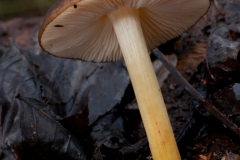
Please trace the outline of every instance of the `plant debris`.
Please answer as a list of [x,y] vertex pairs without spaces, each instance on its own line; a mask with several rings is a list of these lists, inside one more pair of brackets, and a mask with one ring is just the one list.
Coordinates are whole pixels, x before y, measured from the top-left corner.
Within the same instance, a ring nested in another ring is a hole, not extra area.
[[[37,34],[42,18],[34,18],[30,19],[18,18],[4,22],[0,22],[0,143],[0,160],[65,159],[85,159],[100,160],[129,159],[144,160],[151,159],[148,143],[135,98],[125,65],[122,61],[107,63],[93,63],[54,57],[41,50],[37,40]],[[163,77],[157,76],[162,88],[163,95],[181,155],[183,160],[238,160],[240,155],[240,140],[238,135],[230,129],[228,122],[238,129],[240,128],[240,111],[239,107],[240,93],[239,61],[240,41],[240,28],[238,24],[240,15],[240,3],[236,0],[212,0],[211,6],[205,16],[202,17],[198,23],[181,36],[159,47],[166,55],[177,70],[196,90],[200,94],[215,106],[220,113],[212,114],[205,109],[205,104],[195,100],[193,96],[189,95],[186,91],[172,75],[172,71],[167,71],[155,55],[150,55],[157,75],[164,73]],[[219,114],[229,121],[219,121]]]

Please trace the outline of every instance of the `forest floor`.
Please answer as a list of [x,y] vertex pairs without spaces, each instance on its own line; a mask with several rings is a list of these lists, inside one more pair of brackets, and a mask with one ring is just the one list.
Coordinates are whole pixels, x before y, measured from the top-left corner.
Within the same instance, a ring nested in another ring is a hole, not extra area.
[[[151,159],[151,155],[133,90],[124,62],[120,61],[107,63],[93,63],[54,57],[43,51],[38,43],[37,35],[43,18],[16,18],[6,21],[0,21],[0,138],[0,160],[28,160],[56,159],[60,160],[83,159],[85,155],[91,160],[113,160],[117,159],[132,160],[146,160]],[[213,0],[208,12],[191,28],[181,36],[158,47],[187,81],[217,109],[216,115],[207,111],[205,105],[186,92],[180,84],[162,64],[153,53],[151,57],[153,64],[163,95],[181,155],[183,160],[240,160],[240,54],[240,3],[236,0]]]

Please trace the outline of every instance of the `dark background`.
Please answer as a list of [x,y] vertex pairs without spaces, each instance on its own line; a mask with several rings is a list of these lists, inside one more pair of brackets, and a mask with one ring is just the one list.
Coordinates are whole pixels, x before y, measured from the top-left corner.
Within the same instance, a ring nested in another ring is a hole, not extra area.
[[15,17],[22,17],[22,16],[26,17],[43,16],[47,10],[55,1],[56,0],[0,0],[0,20],[6,20]]

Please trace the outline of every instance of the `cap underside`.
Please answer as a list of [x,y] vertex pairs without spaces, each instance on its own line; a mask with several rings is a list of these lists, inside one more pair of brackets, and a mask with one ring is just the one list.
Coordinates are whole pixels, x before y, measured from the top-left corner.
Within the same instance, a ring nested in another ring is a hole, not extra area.
[[114,10],[118,10],[118,6],[124,6],[130,8],[139,8],[139,15],[147,46],[149,50],[171,39],[180,35],[196,22],[207,10],[209,5],[209,0],[130,0],[83,0],[71,6],[49,23],[40,37],[42,47],[48,52],[56,56],[68,58],[80,59],[88,61],[102,62],[118,60],[122,59],[122,55],[117,38],[110,20],[106,14]]

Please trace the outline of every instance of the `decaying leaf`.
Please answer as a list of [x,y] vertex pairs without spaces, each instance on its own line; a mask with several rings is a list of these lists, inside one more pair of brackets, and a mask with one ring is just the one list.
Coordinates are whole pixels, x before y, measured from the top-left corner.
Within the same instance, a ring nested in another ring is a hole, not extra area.
[[[54,153],[50,154],[50,157],[60,153],[62,157],[68,157],[78,159],[84,154],[80,146],[64,128],[56,122],[48,119],[50,113],[55,117],[66,117],[60,121],[64,124],[71,123],[83,126],[82,117],[86,117],[85,127],[89,126],[101,116],[108,112],[114,107],[121,102],[122,98],[129,83],[128,75],[123,62],[109,63],[104,64],[90,63],[73,60],[67,60],[55,57],[45,54],[37,54],[35,50],[21,50],[18,46],[13,43],[10,49],[1,54],[0,63],[0,106],[2,133],[1,137],[4,139],[3,143],[10,147],[12,152],[17,159],[28,159],[32,156],[24,153],[38,150],[41,154],[53,151],[47,147],[53,147]],[[48,112],[41,112],[35,109],[35,101],[39,102],[38,110],[48,108]],[[20,100],[15,97],[26,97],[33,100],[27,102]],[[67,117],[74,117],[72,121],[68,121]],[[77,116],[82,112],[79,122]],[[88,101],[83,105],[83,99]],[[78,152],[76,155],[74,149]],[[39,156],[39,158],[47,158]]]

